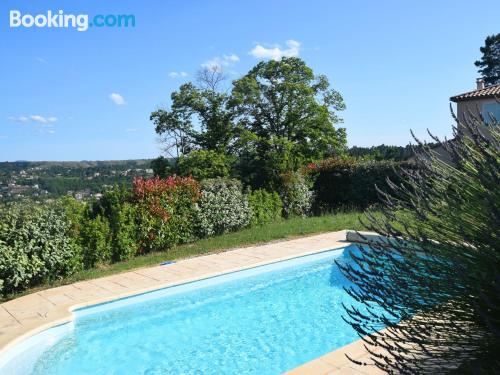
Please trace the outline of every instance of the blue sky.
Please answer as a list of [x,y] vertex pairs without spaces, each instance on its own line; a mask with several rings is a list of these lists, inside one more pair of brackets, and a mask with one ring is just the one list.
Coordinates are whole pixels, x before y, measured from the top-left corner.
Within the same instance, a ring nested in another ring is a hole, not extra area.
[[[449,112],[449,96],[473,89],[478,75],[473,62],[480,57],[479,49],[487,35],[499,32],[500,1],[315,1],[254,0],[250,1],[129,1],[83,1],[22,1],[2,0],[0,8],[0,160],[95,160],[157,157],[161,152],[149,116],[150,112],[169,103],[170,93],[182,83],[191,79],[203,63],[222,63],[231,79],[241,76],[262,58],[280,54],[299,55],[318,73],[327,75],[333,87],[343,94],[347,107],[343,115],[350,145],[406,144],[411,140],[410,129],[424,139],[427,127],[440,136],[450,136],[452,122]],[[63,10],[65,14],[134,14],[137,26],[131,28],[90,28],[85,32],[59,28],[9,28],[9,10],[35,15]]]

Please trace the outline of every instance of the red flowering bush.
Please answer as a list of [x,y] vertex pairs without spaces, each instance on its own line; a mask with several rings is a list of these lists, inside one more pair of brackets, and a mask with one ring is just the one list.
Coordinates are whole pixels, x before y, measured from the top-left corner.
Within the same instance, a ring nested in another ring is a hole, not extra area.
[[193,238],[193,221],[195,217],[195,204],[200,196],[200,188],[198,182],[190,177],[170,176],[164,179],[157,177],[150,179],[136,178],[133,182],[133,191],[138,207],[140,222],[139,228],[141,247],[143,252],[168,248],[179,243],[187,242]]

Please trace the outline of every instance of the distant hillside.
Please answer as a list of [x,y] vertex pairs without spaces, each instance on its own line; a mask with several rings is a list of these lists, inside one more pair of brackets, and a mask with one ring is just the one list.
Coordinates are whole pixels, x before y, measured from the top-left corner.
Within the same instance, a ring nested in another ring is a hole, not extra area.
[[32,161],[0,162],[0,201],[9,201],[28,197],[41,200],[66,195],[71,195],[81,200],[95,197],[106,187],[116,185],[130,185],[135,176],[152,177],[151,160],[144,159],[136,160],[96,161]]
[[9,169],[22,169],[35,167],[46,168],[56,167],[75,168],[86,168],[104,166],[122,166],[126,165],[130,166],[149,165],[152,159],[132,159],[130,160],[114,160],[92,161],[83,160],[81,161],[28,161],[0,162],[0,172]]

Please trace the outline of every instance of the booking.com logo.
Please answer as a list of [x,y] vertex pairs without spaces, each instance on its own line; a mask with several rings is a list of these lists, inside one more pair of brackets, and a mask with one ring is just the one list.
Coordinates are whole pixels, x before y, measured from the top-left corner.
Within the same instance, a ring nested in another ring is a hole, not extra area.
[[90,18],[88,14],[65,14],[63,10],[54,13],[50,10],[45,14],[39,14],[35,15],[29,14],[23,14],[18,10],[10,10],[10,28],[22,27],[29,28],[33,27],[44,28],[73,28],[79,31],[86,31],[91,27],[135,27],[135,15],[117,15],[113,14],[101,15],[96,15]]

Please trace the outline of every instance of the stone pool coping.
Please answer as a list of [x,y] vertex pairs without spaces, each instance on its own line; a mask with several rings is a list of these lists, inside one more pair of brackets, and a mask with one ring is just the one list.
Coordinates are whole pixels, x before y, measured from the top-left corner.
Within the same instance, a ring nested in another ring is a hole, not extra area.
[[[8,349],[28,337],[47,329],[73,320],[72,310],[177,285],[298,257],[347,246],[352,243],[345,238],[356,240],[350,231],[342,230],[288,240],[234,249],[180,260],[172,264],[142,268],[106,277],[79,282],[34,293],[0,304],[0,355]],[[309,374],[377,374],[382,372],[372,366],[356,366],[347,359],[344,353],[348,353],[352,358],[364,360],[369,358],[362,341],[355,342],[290,371],[292,375]]]

